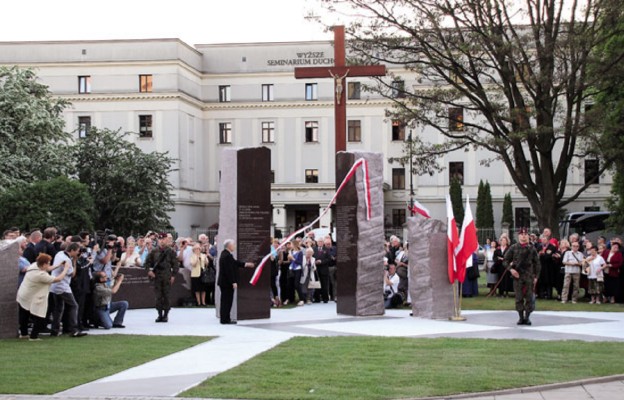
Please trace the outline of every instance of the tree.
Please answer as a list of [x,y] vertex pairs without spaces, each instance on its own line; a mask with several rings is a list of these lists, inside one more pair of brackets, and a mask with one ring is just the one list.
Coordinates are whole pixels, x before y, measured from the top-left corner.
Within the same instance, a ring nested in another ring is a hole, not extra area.
[[167,178],[174,160],[165,153],[154,152],[145,153],[133,143],[126,140],[127,133],[105,129],[91,128],[86,137],[78,141],[72,149],[72,156],[76,163],[76,173],[80,181],[86,185],[94,200],[96,215],[95,222],[98,229],[110,228],[119,234],[127,234],[167,228],[169,224],[168,212],[173,211],[174,205],[171,196],[172,185]]
[[612,28],[613,36],[597,50],[599,64],[591,68],[592,72],[601,73],[600,65],[613,63],[614,67],[601,75],[595,89],[595,102],[587,114],[586,117],[596,124],[594,143],[602,159],[614,159],[612,170],[614,174],[611,195],[606,206],[613,212],[608,221],[611,229],[619,232],[624,231],[624,162],[624,63],[613,61],[618,59],[624,48],[624,10],[620,5],[613,13],[602,13],[601,18],[614,18],[613,23],[604,25],[608,28]]
[[[613,30],[605,29],[605,25],[613,24],[614,18],[597,18],[606,13],[611,16],[618,7],[619,0],[538,0],[514,3],[504,0],[392,0],[323,0],[327,7],[353,15],[355,21],[348,27],[350,51],[354,62],[384,63],[413,73],[422,84],[392,84],[403,79],[398,73],[390,73],[389,79],[379,78],[366,88],[391,100],[395,106],[387,114],[394,119],[414,122],[431,128],[445,139],[443,144],[424,144],[416,157],[429,158],[433,155],[470,147],[488,150],[493,157],[482,161],[485,165],[494,160],[502,162],[521,193],[527,198],[540,225],[552,227],[557,235],[559,210],[579,197],[593,181],[572,189],[568,182],[568,172],[573,161],[591,154],[582,144],[590,131],[583,107],[598,79],[624,57],[620,47],[617,56],[602,64],[596,64],[595,48],[614,37]],[[612,158],[604,158],[599,173],[603,172],[612,164]],[[597,70],[589,75],[588,65],[597,65]]]
[[464,218],[464,207],[463,200],[462,187],[458,179],[453,178],[451,182],[449,189],[453,212],[455,220],[458,225],[458,228],[460,228]]
[[508,223],[510,228],[508,229],[513,230],[514,226],[513,213],[513,208],[511,194],[507,193],[504,197],[503,205],[502,214],[501,224]]
[[26,231],[37,228],[44,228],[50,226],[56,226],[63,232],[67,234],[74,234],[84,229],[93,230],[93,219],[94,205],[93,200],[85,185],[75,180],[71,180],[65,177],[59,177],[45,181],[39,181],[14,187],[0,194],[0,227],[17,226]]
[[492,200],[491,189],[490,185],[487,180],[484,186],[484,204],[483,217],[484,221],[483,223],[483,227],[490,238],[494,237],[494,214]]
[[485,243],[485,238],[486,234],[483,230],[485,227],[485,220],[484,215],[485,203],[484,192],[485,186],[482,180],[480,180],[478,188],[476,212],[476,219],[475,224],[477,229],[478,235],[479,243]]
[[37,82],[37,78],[33,70],[14,67],[0,67],[0,192],[28,183],[64,175],[70,165],[63,146],[70,137],[64,130],[63,110],[68,105],[66,101],[52,96],[47,86]]

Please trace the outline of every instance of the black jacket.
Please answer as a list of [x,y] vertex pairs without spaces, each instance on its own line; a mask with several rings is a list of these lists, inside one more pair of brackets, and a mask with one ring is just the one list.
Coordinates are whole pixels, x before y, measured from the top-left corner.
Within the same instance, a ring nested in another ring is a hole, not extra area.
[[231,288],[234,283],[239,284],[239,272],[238,268],[244,268],[245,263],[234,259],[233,255],[227,250],[224,249],[221,254],[219,260],[219,270],[218,285],[221,287],[226,287]]

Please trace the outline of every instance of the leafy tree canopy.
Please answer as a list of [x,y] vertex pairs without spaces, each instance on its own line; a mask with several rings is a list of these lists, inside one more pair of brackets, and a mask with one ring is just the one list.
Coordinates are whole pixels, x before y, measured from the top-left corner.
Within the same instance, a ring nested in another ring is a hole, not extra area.
[[84,229],[89,230],[93,229],[94,205],[93,200],[86,186],[80,182],[63,177],[59,177],[45,181],[38,181],[28,184],[24,184],[11,188],[0,194],[0,226],[4,227],[15,226],[19,227],[25,231],[52,226],[59,228],[64,234],[74,234]]
[[0,66],[0,192],[38,180],[44,180],[66,174],[71,160],[67,157],[65,145],[70,136],[64,131],[63,109],[69,104],[64,100],[54,97],[45,85],[38,82],[35,72],[30,69]]
[[[442,152],[470,148],[480,148],[490,151],[491,158],[482,160],[483,165],[497,159],[503,163],[520,192],[527,198],[540,225],[552,227],[556,235],[558,228],[558,210],[577,199],[592,182],[576,186],[568,185],[569,169],[584,156],[600,156],[591,140],[592,120],[583,117],[585,105],[596,94],[594,88],[624,57],[624,48],[620,47],[605,61],[595,50],[616,36],[618,29],[613,29],[621,0],[540,0],[521,2],[502,0],[394,0],[323,0],[327,7],[352,15],[356,20],[348,27],[350,51],[354,62],[385,63],[395,68],[389,77],[378,79],[366,88],[387,97],[395,105],[388,112],[389,117],[434,130],[445,140],[419,144],[417,158],[434,160]],[[602,157],[600,174],[613,163],[613,157]],[[400,70],[408,72],[418,80],[406,82]]]
[[105,129],[91,128],[86,137],[79,140],[71,149],[71,156],[75,162],[75,172],[79,180],[88,187],[89,192],[94,199],[96,216],[95,223],[99,229],[109,228],[120,234],[143,233],[149,230],[164,229],[169,226],[168,212],[173,211],[174,205],[171,195],[172,186],[168,179],[174,160],[165,153],[156,152],[145,153],[137,146],[126,139],[127,133]]

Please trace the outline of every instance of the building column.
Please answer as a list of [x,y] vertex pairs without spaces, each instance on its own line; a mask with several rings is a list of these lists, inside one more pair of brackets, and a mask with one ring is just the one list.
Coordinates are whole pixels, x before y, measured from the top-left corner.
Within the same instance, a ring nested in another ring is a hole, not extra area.
[[273,224],[276,230],[280,230],[284,236],[287,232],[287,222],[285,204],[274,204],[273,207]]
[[[324,228],[328,228],[331,226],[332,218],[332,210],[330,209],[321,219],[319,222],[319,227]],[[319,207],[319,215],[323,212],[325,207],[321,205]]]

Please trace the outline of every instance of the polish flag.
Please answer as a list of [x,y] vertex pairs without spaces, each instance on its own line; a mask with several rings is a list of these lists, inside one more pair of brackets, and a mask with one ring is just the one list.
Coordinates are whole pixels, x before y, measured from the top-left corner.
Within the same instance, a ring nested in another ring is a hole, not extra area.
[[413,199],[413,204],[410,208],[409,202],[408,205],[408,210],[414,213],[417,213],[421,215],[426,218],[431,218],[431,216],[429,210],[420,203],[417,200]]
[[452,208],[452,204],[450,199],[450,195],[447,194],[446,198],[447,218],[447,241],[448,263],[448,270],[449,280],[452,285],[456,279],[457,269],[455,254],[455,250],[457,247],[459,241],[458,236],[458,231]]
[[469,259],[471,260],[473,253],[478,250],[478,243],[476,227],[471,210],[468,196],[467,195],[464,220],[462,226],[459,242],[455,251],[455,255],[457,266],[457,274],[456,276],[460,283],[464,283],[466,272],[466,266]]

